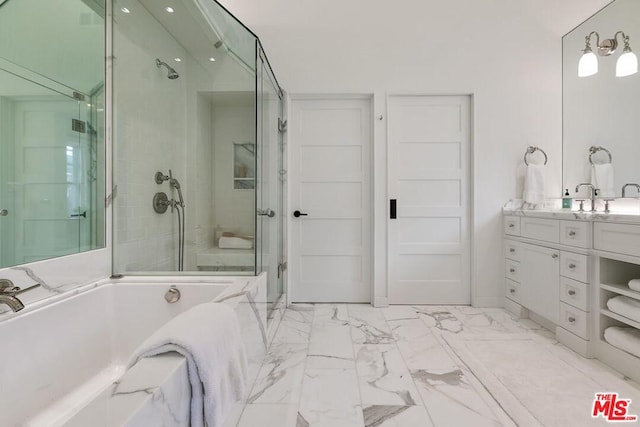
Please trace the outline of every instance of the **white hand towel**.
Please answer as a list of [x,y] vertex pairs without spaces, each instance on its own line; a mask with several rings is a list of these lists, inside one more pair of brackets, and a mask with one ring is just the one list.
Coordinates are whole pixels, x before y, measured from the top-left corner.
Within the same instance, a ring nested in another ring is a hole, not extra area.
[[615,313],[640,323],[640,301],[624,296],[620,295],[612,298],[607,301],[607,306],[609,310]]
[[628,283],[628,285],[630,289],[635,291],[640,292],[640,279],[631,279]]
[[526,203],[537,204],[544,202],[545,194],[545,183],[543,170],[544,166],[535,164],[529,164],[526,169],[525,176],[523,198]]
[[225,417],[233,404],[244,397],[247,372],[247,361],[236,314],[233,309],[224,304],[214,303],[205,303],[192,308],[177,316],[155,332],[135,351],[128,364],[129,368],[142,358],[174,351],[183,355],[187,362],[188,379],[191,386],[191,411],[190,418],[192,427],[218,427],[222,425]]
[[640,357],[640,330],[629,327],[607,327],[604,332],[604,339],[610,344],[637,357]]
[[615,197],[614,183],[613,178],[613,168],[611,163],[606,163],[602,164],[596,164],[592,165],[592,174],[591,179],[592,183],[599,191],[598,196],[603,197]]

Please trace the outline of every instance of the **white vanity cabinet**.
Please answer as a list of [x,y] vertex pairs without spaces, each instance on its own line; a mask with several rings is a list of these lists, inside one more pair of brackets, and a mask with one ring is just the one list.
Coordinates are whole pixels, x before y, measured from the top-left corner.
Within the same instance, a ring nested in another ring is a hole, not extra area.
[[[589,279],[590,260],[586,251],[591,247],[592,241],[591,224],[582,222],[543,218],[521,217],[518,221],[510,216],[505,216],[505,225],[504,253],[505,259],[505,297],[547,321],[546,326],[556,326],[556,333],[561,341],[582,354],[587,355],[590,329],[589,324]],[[520,224],[513,228],[507,224]],[[514,229],[519,231],[519,235],[514,234]]]
[[505,211],[504,226],[505,307],[519,315],[528,316],[550,328],[554,328],[558,341],[586,357],[595,357],[636,381],[640,381],[640,341],[626,349],[620,348],[628,344],[628,340],[613,346],[605,338],[605,330],[611,326],[640,330],[640,313],[630,312],[613,306],[618,312],[612,311],[606,302],[621,295],[640,302],[640,293],[627,286],[630,279],[640,279],[640,215],[593,214],[572,212],[556,212],[516,211],[511,216]]

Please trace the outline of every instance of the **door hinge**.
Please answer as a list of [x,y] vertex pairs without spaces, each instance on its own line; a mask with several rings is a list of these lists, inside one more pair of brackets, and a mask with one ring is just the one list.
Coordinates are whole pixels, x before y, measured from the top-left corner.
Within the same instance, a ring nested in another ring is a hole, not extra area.
[[72,119],[72,125],[71,127],[73,131],[81,133],[86,133],[86,122],[76,119]]
[[82,94],[78,92],[74,91],[72,95],[74,99],[81,101],[84,101],[86,99],[85,95]]
[[278,129],[280,133],[285,133],[287,130],[287,121],[280,118],[278,118]]

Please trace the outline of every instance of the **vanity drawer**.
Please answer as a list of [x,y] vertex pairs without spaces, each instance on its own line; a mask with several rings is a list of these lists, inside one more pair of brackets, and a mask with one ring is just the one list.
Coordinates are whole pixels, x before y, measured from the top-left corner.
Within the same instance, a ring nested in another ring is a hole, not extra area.
[[560,243],[571,246],[586,248],[590,248],[592,244],[591,223],[587,222],[571,221],[566,221],[562,220],[560,223]]
[[521,284],[509,279],[505,279],[505,296],[510,299],[518,303],[518,304],[522,304],[524,300],[522,293],[523,289]]
[[504,223],[503,221],[504,229],[504,234],[519,236],[520,234],[520,217],[516,216],[504,216]]
[[560,311],[559,322],[560,326],[586,340],[589,340],[588,313],[571,306],[561,301],[560,306]]
[[577,308],[588,313],[589,309],[589,287],[587,284],[564,277],[560,277],[560,300],[565,303]]
[[559,220],[532,218],[523,217],[521,220],[520,230],[521,236],[533,239],[557,243],[559,242]]
[[520,261],[520,246],[519,242],[514,241],[510,240],[505,240],[504,245],[504,256],[509,259],[517,261]]
[[588,281],[588,256],[564,251],[560,251],[560,275],[566,277],[579,281],[587,283]]
[[628,224],[620,224],[597,222],[594,225],[594,248],[600,250],[635,256],[640,256],[640,225]]
[[520,282],[520,263],[512,260],[506,259],[505,262],[505,277],[514,281]]

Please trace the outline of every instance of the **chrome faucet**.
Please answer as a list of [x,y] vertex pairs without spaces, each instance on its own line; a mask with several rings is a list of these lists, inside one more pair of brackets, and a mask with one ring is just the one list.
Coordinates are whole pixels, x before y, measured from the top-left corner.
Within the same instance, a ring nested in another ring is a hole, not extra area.
[[580,188],[584,186],[588,187],[590,190],[590,196],[589,196],[591,203],[591,208],[590,212],[594,212],[596,211],[595,206],[595,197],[597,194],[599,190],[594,185],[590,183],[581,183],[576,186],[575,193],[579,192]]
[[624,184],[622,188],[622,198],[626,197],[625,196],[626,191],[626,187],[631,186],[636,188],[639,193],[640,193],[640,185],[639,185],[635,183],[626,183],[628,184]]
[[7,279],[0,279],[0,303],[3,303],[9,306],[13,312],[17,312],[23,309],[24,305],[15,295],[21,290],[19,287],[15,287],[12,281]]

